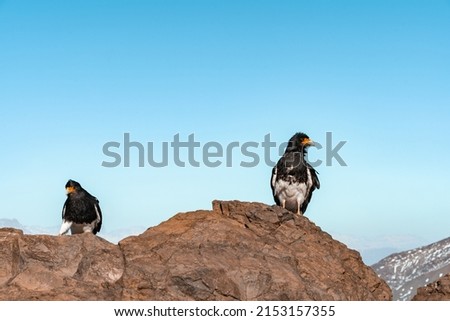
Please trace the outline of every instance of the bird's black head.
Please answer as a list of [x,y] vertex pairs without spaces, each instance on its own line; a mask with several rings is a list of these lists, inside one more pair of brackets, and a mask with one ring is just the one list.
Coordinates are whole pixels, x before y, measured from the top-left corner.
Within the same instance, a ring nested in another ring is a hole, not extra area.
[[314,143],[309,137],[309,136],[304,133],[300,132],[298,132],[292,136],[288,143],[288,145],[285,152],[301,152],[305,153],[307,147],[314,145]]
[[67,194],[75,193],[81,190],[82,189],[81,185],[77,182],[73,180],[70,179],[66,184],[65,186]]

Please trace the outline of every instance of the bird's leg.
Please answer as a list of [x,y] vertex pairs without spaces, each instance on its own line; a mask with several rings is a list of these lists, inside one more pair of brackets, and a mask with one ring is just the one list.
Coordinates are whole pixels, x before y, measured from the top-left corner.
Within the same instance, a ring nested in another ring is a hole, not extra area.
[[286,201],[284,198],[282,201],[282,207],[285,208],[286,208],[285,205]]
[[298,215],[302,215],[301,211],[300,210],[300,202],[297,202],[297,213]]

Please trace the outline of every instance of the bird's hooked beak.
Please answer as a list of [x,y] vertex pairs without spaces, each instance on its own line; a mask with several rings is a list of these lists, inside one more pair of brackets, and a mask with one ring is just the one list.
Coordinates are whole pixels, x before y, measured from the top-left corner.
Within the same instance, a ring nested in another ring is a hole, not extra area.
[[314,141],[309,138],[304,138],[301,142],[302,145],[305,146],[313,146],[315,145]]
[[75,191],[75,188],[71,186],[70,186],[66,188],[66,194],[69,194]]

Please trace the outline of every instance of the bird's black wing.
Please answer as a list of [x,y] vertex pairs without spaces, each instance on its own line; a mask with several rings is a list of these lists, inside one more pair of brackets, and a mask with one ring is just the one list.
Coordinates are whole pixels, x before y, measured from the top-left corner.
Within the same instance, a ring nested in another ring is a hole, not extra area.
[[65,217],[66,211],[68,200],[68,198],[67,198],[64,204],[62,211],[62,218],[64,221]]
[[95,201],[94,205],[96,212],[98,216],[98,221],[95,227],[94,228],[93,233],[95,234],[100,231],[102,223],[102,214],[101,209],[99,205],[99,202],[96,198]]
[[277,205],[280,205],[280,201],[278,197],[275,193],[275,184],[277,180],[278,176],[278,172],[277,165],[273,167],[272,172],[270,184],[271,184],[272,193],[274,200]]
[[[101,209],[99,205],[99,200],[94,196],[85,190],[84,191],[84,192],[86,196],[89,200],[89,207],[93,210],[89,211],[92,212],[92,221],[96,221],[93,231],[92,231],[94,235],[100,231],[102,224],[102,213]],[[94,212],[95,214],[95,219],[94,216]]]
[[315,188],[320,189],[320,182],[318,178],[318,173],[312,166],[308,165],[308,167],[310,170],[312,180],[314,189]]
[[319,189],[320,187],[320,182],[317,175],[318,174],[317,172],[311,165],[307,164],[307,169],[309,170],[311,177],[312,181],[312,185],[307,196],[300,209],[302,213],[305,213],[310,201],[312,197],[313,192],[316,188]]

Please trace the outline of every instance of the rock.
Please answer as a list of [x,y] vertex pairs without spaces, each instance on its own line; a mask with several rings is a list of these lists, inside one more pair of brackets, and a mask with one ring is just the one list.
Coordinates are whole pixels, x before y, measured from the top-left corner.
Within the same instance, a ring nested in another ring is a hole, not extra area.
[[11,229],[0,229],[0,300],[116,300],[121,298],[121,290],[120,281],[124,271],[124,259],[119,247],[89,233],[71,236],[25,235],[19,230]]
[[202,211],[180,214],[138,236],[126,238],[119,243],[126,259],[126,267],[123,281],[124,289],[123,300],[388,300],[392,298],[390,289],[375,273],[372,269],[364,265],[359,254],[332,238],[303,216],[298,216],[277,206],[269,206],[258,203],[228,202],[214,201],[212,211]]
[[198,211],[179,214],[138,236],[129,237],[115,245],[91,234],[69,236],[25,235],[18,229],[0,229],[0,300],[6,300],[392,300],[392,294],[385,282],[379,278],[371,268],[364,265],[358,252],[349,249],[316,226],[306,217],[296,215],[277,206],[233,201],[213,201],[213,211]]
[[423,287],[417,289],[417,293],[412,300],[415,301],[450,301],[450,274],[447,274],[436,281],[429,284]]

